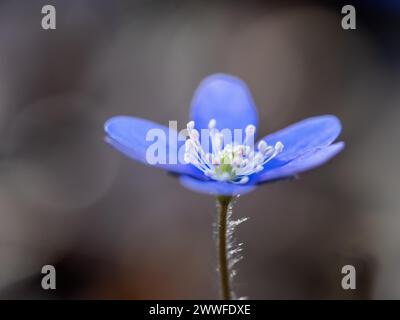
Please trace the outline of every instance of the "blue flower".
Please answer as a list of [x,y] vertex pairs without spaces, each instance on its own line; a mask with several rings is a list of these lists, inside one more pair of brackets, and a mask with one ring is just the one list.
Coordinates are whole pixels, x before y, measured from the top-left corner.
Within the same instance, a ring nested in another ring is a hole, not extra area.
[[[223,74],[215,74],[204,79],[196,91],[192,101],[190,121],[187,125],[187,140],[178,139],[177,143],[170,143],[170,135],[178,135],[174,130],[153,122],[135,117],[117,116],[108,120],[105,125],[108,142],[124,154],[138,161],[149,164],[146,154],[152,142],[145,138],[149,131],[155,129],[164,134],[163,142],[166,148],[166,161],[152,164],[177,175],[184,186],[192,190],[205,193],[228,196],[247,193],[264,183],[292,177],[323,164],[336,155],[345,147],[343,142],[334,143],[341,131],[341,124],[337,117],[330,115],[315,116],[304,120],[264,137],[254,146],[254,140],[258,123],[258,114],[250,92],[245,83],[234,76]],[[226,133],[235,131],[246,133],[244,139],[232,138],[230,143],[226,142]],[[169,161],[181,157],[180,150],[183,150],[184,161]],[[203,131],[209,134],[204,138]]]

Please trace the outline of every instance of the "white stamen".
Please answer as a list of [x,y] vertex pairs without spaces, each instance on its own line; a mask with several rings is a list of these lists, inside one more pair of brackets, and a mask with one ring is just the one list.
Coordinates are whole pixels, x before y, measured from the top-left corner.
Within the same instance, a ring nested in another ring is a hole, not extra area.
[[256,128],[254,125],[248,125],[245,130],[246,137],[247,136],[253,136],[255,132]]
[[244,145],[250,146],[249,145],[253,146],[254,144],[254,137],[256,129],[257,128],[253,125],[248,125],[245,129],[245,136]]
[[185,153],[184,156],[184,161],[187,163],[192,163],[193,158],[192,154],[188,153]]
[[273,154],[275,149],[274,147],[270,146],[268,146],[263,153],[265,155],[263,156],[268,156]]
[[211,119],[209,122],[208,127],[210,130],[215,128],[216,124],[216,120],[215,119]]
[[229,173],[224,172],[220,177],[221,180],[224,181],[229,181],[231,177],[230,177]]
[[280,141],[276,143],[275,146],[275,150],[279,153],[283,151],[284,146]]
[[219,155],[218,156],[214,156],[212,162],[213,165],[220,165],[221,163],[221,159]]
[[195,129],[191,129],[189,135],[192,140],[197,141],[199,140],[199,132]]
[[253,159],[254,159],[254,162],[256,165],[262,163],[264,159],[264,157],[262,153],[256,153]]
[[235,157],[232,162],[232,166],[236,167],[240,167],[241,164],[243,160],[242,161],[242,157]]
[[191,130],[194,129],[195,123],[194,121],[189,121],[191,122],[187,123],[187,128],[189,132]]
[[194,150],[196,146],[194,142],[192,141],[194,140],[189,139],[185,141],[185,148],[186,152],[189,152],[193,150],[193,148]]
[[249,161],[248,159],[244,159],[241,164],[241,167],[246,167],[248,165]]
[[248,182],[249,181],[249,177],[248,176],[244,176],[236,183],[240,184],[244,184]]
[[268,146],[266,142],[263,140],[262,140],[259,142],[257,147],[260,152],[265,153],[265,149],[266,150]]
[[237,184],[246,184],[250,180],[249,176],[264,169],[264,165],[279,154],[283,149],[283,145],[280,141],[273,146],[268,145],[265,141],[261,140],[257,145],[257,151],[253,147],[253,141],[256,129],[255,125],[248,125],[245,130],[246,135],[242,145],[236,142],[232,144],[224,144],[224,136],[215,128],[216,124],[216,119],[211,119],[208,126],[211,143],[211,151],[206,153],[199,141],[200,136],[198,131],[194,129],[195,125],[194,121],[190,121],[187,125],[189,136],[185,143],[185,148],[184,161],[193,165],[203,172],[205,175],[214,180],[227,182]]
[[223,142],[223,135],[219,133],[217,134],[216,134],[215,138],[214,145],[215,149],[214,147],[215,153],[216,153],[220,152]]

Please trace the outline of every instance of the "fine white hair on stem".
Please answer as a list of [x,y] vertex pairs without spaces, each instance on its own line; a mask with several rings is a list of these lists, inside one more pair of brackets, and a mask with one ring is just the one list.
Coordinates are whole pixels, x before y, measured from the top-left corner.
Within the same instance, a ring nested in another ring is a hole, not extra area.
[[[226,230],[225,235],[226,257],[226,266],[228,273],[228,279],[230,293],[230,297],[235,300],[240,299],[245,299],[245,297],[237,297],[233,290],[231,285],[233,280],[237,274],[235,267],[237,263],[243,259],[242,250],[243,252],[243,243],[237,241],[234,236],[234,233],[237,227],[242,223],[248,220],[246,217],[242,218],[234,219],[232,218],[233,212],[233,206],[236,200],[232,198],[227,206],[226,211]],[[216,236],[220,236],[218,233],[219,229],[218,224],[215,224]],[[217,201],[217,205],[219,208],[222,204]]]

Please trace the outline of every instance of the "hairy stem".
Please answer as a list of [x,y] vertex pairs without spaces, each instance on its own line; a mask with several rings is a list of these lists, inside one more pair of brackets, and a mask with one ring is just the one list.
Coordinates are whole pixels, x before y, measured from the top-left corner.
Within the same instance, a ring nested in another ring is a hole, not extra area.
[[230,204],[232,197],[222,196],[217,197],[218,213],[218,249],[219,263],[218,268],[220,275],[221,298],[225,300],[231,300],[232,297],[231,294],[230,272],[228,262],[228,212]]

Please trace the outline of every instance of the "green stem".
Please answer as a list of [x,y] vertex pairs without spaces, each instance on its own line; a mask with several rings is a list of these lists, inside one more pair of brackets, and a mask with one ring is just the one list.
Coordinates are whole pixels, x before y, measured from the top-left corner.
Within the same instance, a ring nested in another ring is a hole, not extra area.
[[219,263],[218,268],[220,275],[221,295],[222,299],[227,300],[231,300],[231,289],[229,269],[228,265],[227,238],[227,234],[228,212],[230,204],[232,197],[222,196],[217,197],[218,207],[218,249]]

